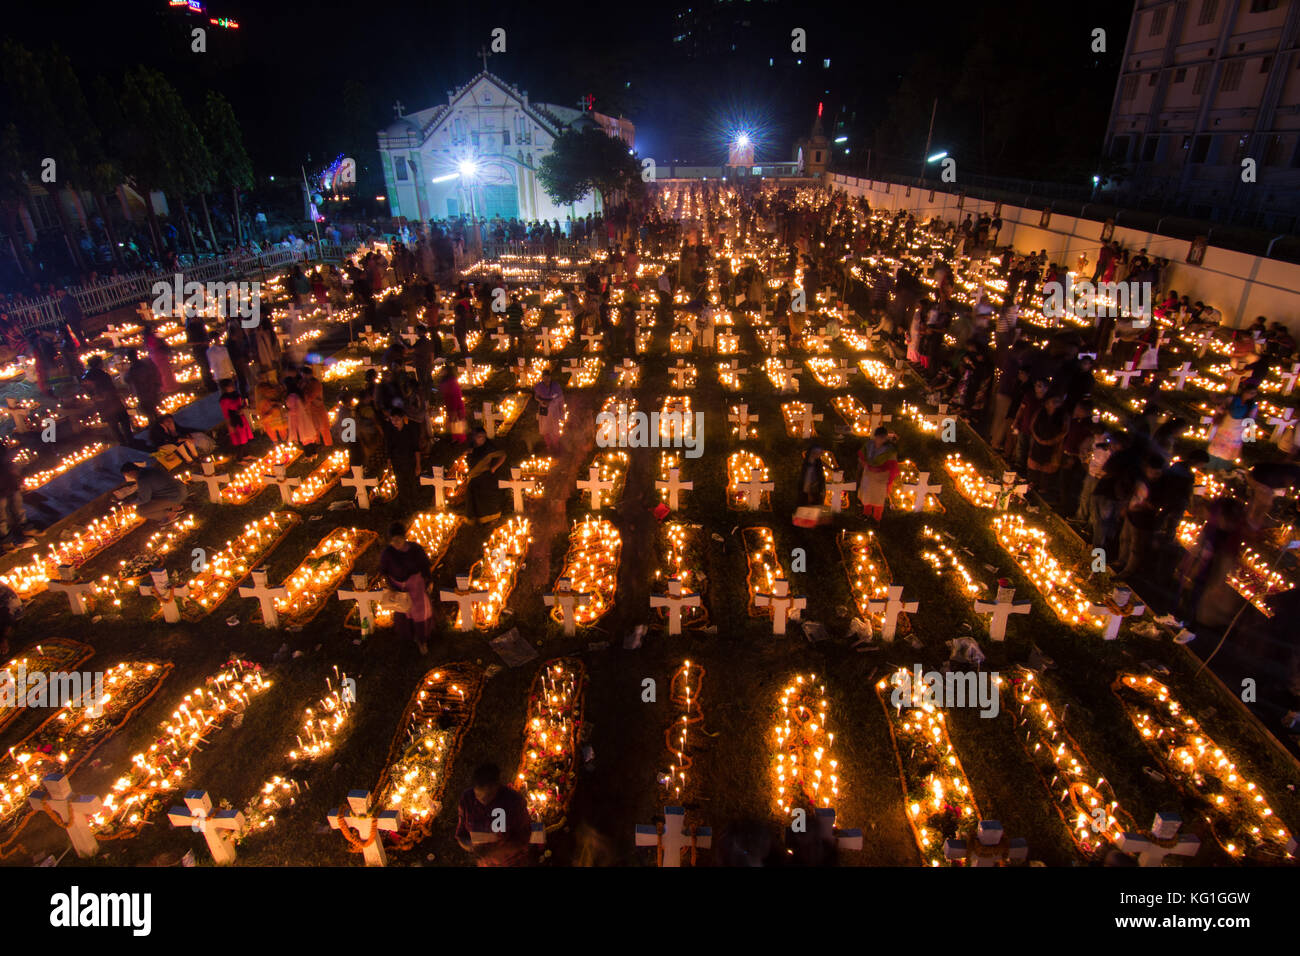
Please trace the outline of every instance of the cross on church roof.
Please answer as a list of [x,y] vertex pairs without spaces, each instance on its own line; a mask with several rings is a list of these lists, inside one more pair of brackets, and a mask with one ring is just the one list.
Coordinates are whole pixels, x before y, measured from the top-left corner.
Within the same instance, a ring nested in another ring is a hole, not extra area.
[[483,44],[480,48],[478,55],[483,61],[483,72],[487,73],[487,59],[492,55],[487,46]]
[[399,99],[395,103],[393,108],[396,116],[400,119],[404,114],[404,106]]

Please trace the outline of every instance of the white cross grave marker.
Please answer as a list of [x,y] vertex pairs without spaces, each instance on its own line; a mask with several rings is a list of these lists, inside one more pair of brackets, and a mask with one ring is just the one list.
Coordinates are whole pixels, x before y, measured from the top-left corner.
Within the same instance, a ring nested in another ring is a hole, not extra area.
[[1128,389],[1132,378],[1143,375],[1143,370],[1134,367],[1135,362],[1131,361],[1126,362],[1124,368],[1114,372],[1116,379],[1120,381],[1119,387],[1122,389]]
[[836,812],[833,808],[823,807],[815,810],[818,833],[823,841],[829,843],[833,841],[838,849],[859,851],[863,849],[863,831],[859,828],[840,829],[835,827]]
[[489,400],[485,400],[482,405],[482,411],[478,415],[482,422],[487,437],[492,438],[496,437],[496,427],[499,422],[503,424],[507,416],[503,413],[495,409],[493,403]]
[[965,839],[947,838],[944,843],[943,850],[945,858],[951,861],[963,860],[972,868],[995,867],[1004,863],[1024,863],[1028,858],[1028,844],[1024,838],[1006,838],[1001,822],[982,820],[978,822],[976,844],[970,847]]
[[358,610],[363,627],[373,628],[375,624],[374,615],[376,606],[380,604],[385,592],[381,590],[368,590],[368,578],[362,574],[352,574],[352,590],[338,589],[336,593],[337,598],[342,601],[357,601]]
[[43,810],[55,814],[61,822],[78,857],[87,858],[94,856],[100,848],[91,828],[91,820],[103,807],[99,797],[92,795],[73,794],[68,776],[63,773],[52,773],[42,779],[43,788],[29,795],[30,806],[37,811]]
[[288,590],[284,586],[272,587],[267,584],[267,571],[264,567],[251,570],[252,587],[243,586],[239,587],[239,596],[246,598],[254,598],[258,600],[261,609],[263,626],[271,629],[278,628],[280,623],[276,600],[287,598]]
[[1296,424],[1294,418],[1295,410],[1290,407],[1285,407],[1280,416],[1271,416],[1266,419],[1268,424],[1275,426],[1270,439],[1276,444],[1280,446],[1287,430]]
[[893,640],[896,634],[898,620],[900,613],[916,613],[919,607],[919,601],[903,602],[902,595],[904,588],[899,585],[892,585],[888,588],[886,600],[873,600],[868,602],[868,613],[884,613],[884,620],[881,630],[881,640],[888,643]]
[[565,636],[572,637],[576,632],[576,620],[575,609],[579,601],[593,596],[591,592],[573,592],[571,579],[566,577],[558,580],[554,591],[544,595],[544,601],[547,606],[558,606],[561,610],[563,617],[563,625]]
[[1185,387],[1186,380],[1190,377],[1194,376],[1196,372],[1191,363],[1185,361],[1179,368],[1169,371],[1168,375],[1177,381],[1176,389],[1182,391]]
[[[1145,612],[1145,606],[1140,604],[1127,605],[1132,594],[1117,587],[1112,597],[1114,608],[1110,604],[1098,603],[1092,604],[1090,610],[1094,613],[1107,619],[1102,635],[1104,640],[1113,640],[1117,638],[1119,629],[1124,619],[1130,616],[1142,616]],[[1123,600],[1118,599],[1123,596]]]
[[145,597],[153,597],[159,601],[165,622],[171,624],[179,623],[181,619],[181,611],[176,597],[186,597],[189,593],[188,586],[173,587],[169,584],[167,572],[162,569],[155,569],[150,572],[150,585],[139,587],[139,593]]
[[748,404],[740,404],[728,413],[728,421],[736,425],[739,439],[743,441],[748,438],[750,426],[759,422],[759,416],[748,414]]
[[868,419],[868,429],[871,434],[884,423],[892,420],[892,415],[886,414],[882,414],[882,406],[879,404],[873,404]]
[[245,832],[246,821],[242,812],[231,810],[214,810],[208,791],[198,790],[189,790],[184,795],[185,807],[171,807],[167,816],[174,827],[188,827],[203,834],[215,863],[222,865],[233,863],[236,858],[236,838]]
[[1201,845],[1199,838],[1193,834],[1178,834],[1183,821],[1177,813],[1162,811],[1156,813],[1149,837],[1139,833],[1124,833],[1117,839],[1117,846],[1123,852],[1136,854],[1140,867],[1160,867],[1166,856],[1173,855],[1191,857],[1198,853]]
[[813,414],[813,407],[811,403],[793,403],[794,423],[798,430],[798,437],[806,439],[813,437],[815,423],[823,420],[823,414]]
[[455,489],[458,485],[458,481],[444,476],[444,467],[439,465],[432,468],[432,477],[421,476],[420,485],[432,485],[434,489],[435,503],[436,508],[440,510],[445,508],[446,496],[447,492]]
[[757,593],[754,598],[755,605],[759,607],[771,607],[772,611],[773,635],[778,636],[785,636],[788,618],[794,616],[808,605],[806,597],[788,595],[789,582],[785,579],[775,580],[772,593]]
[[668,506],[671,510],[678,511],[679,503],[679,495],[682,490],[693,490],[693,481],[684,482],[679,479],[679,468],[670,468],[668,480],[655,480],[656,490],[668,492]]
[[58,569],[59,573],[59,578],[49,582],[47,586],[48,590],[65,594],[69,602],[72,614],[80,616],[86,614],[88,610],[85,595],[94,589],[94,583],[77,581],[75,569],[70,565],[60,565]]
[[905,484],[901,487],[909,492],[914,496],[912,510],[915,514],[923,511],[928,497],[932,492],[937,496],[942,492],[942,486],[936,485],[929,485],[928,481],[930,473],[928,471],[919,473],[917,481],[913,484]]
[[1279,372],[1279,377],[1282,383],[1282,394],[1287,396],[1291,394],[1300,375],[1300,361],[1293,364],[1290,370],[1285,372]]
[[746,497],[746,507],[750,510],[760,510],[762,502],[762,492],[767,491],[774,491],[774,482],[763,482],[761,469],[751,468],[748,481],[738,483],[737,490],[742,492]]
[[660,824],[638,824],[635,828],[635,842],[637,846],[655,846],[661,850],[659,866],[667,868],[677,868],[681,866],[683,852],[690,849],[690,863],[695,864],[695,850],[711,848],[712,827],[692,827],[688,829],[684,826],[685,810],[681,807],[668,806],[664,808],[664,822]]
[[206,484],[209,496],[209,501],[213,503],[220,503],[220,489],[222,484],[230,481],[230,475],[226,473],[216,473],[214,463],[209,459],[205,459],[200,463],[201,474],[191,476],[193,480],[201,481]]
[[348,812],[344,813],[341,808],[336,807],[326,814],[330,828],[340,830],[345,825],[357,833],[362,845],[362,853],[366,866],[386,867],[386,856],[382,841],[381,831],[397,832],[401,822],[399,809],[382,810],[377,813],[371,812],[371,791],[356,788],[347,794]]
[[1013,614],[1026,614],[1030,612],[1032,605],[1030,601],[1014,601],[1015,588],[999,584],[994,602],[974,601],[974,609],[977,614],[990,614],[989,631],[990,638],[995,641],[1004,641],[1009,616]]
[[360,466],[352,466],[352,476],[342,478],[340,483],[345,486],[352,487],[356,489],[358,507],[362,510],[370,510],[370,500],[369,489],[377,487],[380,483],[378,479],[369,479],[364,476],[364,468]]
[[498,486],[503,489],[509,489],[512,493],[514,510],[520,513],[524,508],[524,492],[534,490],[538,484],[535,478],[523,478],[520,467],[511,467],[511,479],[498,479]]
[[678,390],[684,390],[687,388],[686,379],[696,371],[694,366],[685,364],[683,360],[679,358],[675,366],[670,367],[666,370],[673,376],[674,382],[673,387]]
[[681,634],[682,608],[687,607],[697,607],[702,605],[702,597],[696,592],[683,592],[681,581],[677,578],[670,578],[667,582],[669,592],[665,595],[651,595],[650,604],[652,608],[668,608],[668,635],[677,636]]
[[301,478],[287,476],[287,466],[279,465],[273,465],[272,474],[263,476],[279,488],[283,504],[292,504],[292,488],[301,484]]
[[591,465],[588,478],[577,480],[576,486],[580,493],[587,490],[590,494],[590,510],[595,511],[600,510],[602,506],[602,499],[605,492],[611,492],[615,486],[613,479],[601,481],[600,476],[600,468],[596,465]]
[[490,597],[490,592],[471,588],[469,576],[457,576],[455,590],[441,589],[439,593],[440,601],[458,604],[457,629],[463,632],[471,631],[475,628],[473,610],[476,605],[487,602]]

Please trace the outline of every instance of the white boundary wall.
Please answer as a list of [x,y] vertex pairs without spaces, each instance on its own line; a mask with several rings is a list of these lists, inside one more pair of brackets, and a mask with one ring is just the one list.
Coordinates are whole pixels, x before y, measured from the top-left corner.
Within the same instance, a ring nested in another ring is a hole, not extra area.
[[[1300,264],[1283,262],[1208,245],[1200,267],[1185,262],[1191,241],[1116,225],[1112,237],[1131,252],[1145,247],[1151,255],[1167,258],[1171,264],[1161,285],[1215,306],[1223,313],[1223,325],[1236,328],[1248,325],[1258,314],[1283,323],[1300,339]],[[1053,212],[1046,228],[1039,227],[1041,211],[1003,203],[1001,210],[1003,225],[998,241],[1023,253],[1045,249],[1051,260],[1073,268],[1081,252],[1096,263],[1103,223]],[[907,211],[924,220],[936,215],[960,222],[968,212],[977,218],[981,212],[993,213],[995,202],[966,196],[962,209],[957,208],[958,195],[936,191],[931,202],[930,191],[912,187],[910,197],[906,186],[828,174],[828,183],[856,197],[865,195],[872,208]]]

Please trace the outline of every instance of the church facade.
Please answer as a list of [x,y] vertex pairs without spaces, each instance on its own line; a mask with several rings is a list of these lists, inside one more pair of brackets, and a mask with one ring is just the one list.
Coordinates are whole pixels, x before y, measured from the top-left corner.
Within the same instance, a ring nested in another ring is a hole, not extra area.
[[469,215],[489,219],[493,217],[566,221],[566,217],[577,217],[600,211],[600,199],[594,193],[572,206],[559,206],[548,197],[537,178],[537,168],[563,130],[594,124],[634,148],[635,127],[629,120],[551,104],[529,102],[529,95],[484,70],[457,90],[449,91],[447,103],[401,116],[377,137],[391,215],[423,221]]

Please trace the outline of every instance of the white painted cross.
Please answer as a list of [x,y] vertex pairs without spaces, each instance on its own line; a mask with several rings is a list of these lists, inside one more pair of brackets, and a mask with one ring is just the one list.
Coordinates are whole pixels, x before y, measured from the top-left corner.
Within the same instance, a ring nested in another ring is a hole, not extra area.
[[86,594],[94,589],[94,583],[77,581],[75,569],[70,565],[59,565],[59,578],[49,582],[47,586],[48,590],[65,594],[69,602],[72,614],[80,616],[86,614],[88,610],[85,598]]
[[203,834],[215,863],[222,865],[233,863],[236,858],[236,839],[246,831],[246,821],[242,812],[231,810],[213,810],[212,800],[206,790],[189,790],[184,795],[185,807],[171,807],[167,816],[174,827],[188,827]]
[[386,867],[386,857],[381,835],[382,831],[395,832],[400,828],[400,809],[383,810],[377,813],[371,812],[372,792],[362,789],[350,790],[347,796],[348,813],[338,807],[331,809],[326,816],[331,829],[341,830],[344,825],[356,832],[362,846],[362,853],[366,866]]
[[1177,390],[1183,390],[1187,379],[1195,375],[1196,372],[1191,363],[1185,361],[1178,369],[1170,370],[1167,374],[1177,382],[1176,387]]
[[1193,834],[1178,834],[1183,822],[1181,816],[1174,812],[1160,811],[1154,817],[1150,837],[1137,833],[1122,833],[1117,841],[1117,846],[1123,852],[1136,854],[1140,867],[1160,867],[1167,855],[1191,857],[1198,853],[1201,845],[1199,838]]
[[693,481],[684,482],[679,479],[679,468],[670,468],[668,480],[655,480],[656,490],[668,492],[668,507],[675,511],[679,509],[679,495],[681,490],[693,490]]
[[950,417],[948,411],[949,407],[946,403],[938,405],[934,413],[926,413],[921,416],[924,421],[932,425],[938,429],[942,429],[946,420]]
[[239,596],[246,598],[254,598],[258,600],[261,609],[263,626],[273,629],[279,627],[280,623],[276,600],[288,598],[288,589],[282,586],[272,587],[267,584],[267,571],[264,567],[251,570],[252,587],[239,587]]
[[702,598],[697,592],[683,592],[681,580],[674,577],[667,580],[668,593],[664,595],[651,595],[650,604],[652,608],[668,608],[668,635],[677,636],[681,634],[682,608],[687,607],[697,607],[702,605]]
[[364,341],[368,349],[372,351],[376,350],[381,347],[384,337],[384,333],[378,331],[367,325],[359,337]]
[[869,613],[884,613],[884,619],[881,629],[881,639],[886,642],[892,641],[896,634],[897,624],[900,613],[916,613],[919,607],[919,601],[906,602],[902,601],[903,586],[897,585],[889,585],[886,600],[872,600],[868,602],[867,608]]
[[584,344],[585,350],[590,353],[600,352],[603,342],[603,333],[587,333],[583,332],[580,337]]
[[176,597],[186,597],[189,593],[189,586],[172,587],[169,582],[167,572],[162,569],[155,569],[150,572],[150,585],[139,587],[139,593],[145,597],[153,597],[159,601],[165,622],[171,624],[179,623],[182,615]]
[[1134,367],[1135,363],[1131,360],[1126,362],[1123,369],[1117,370],[1113,373],[1117,380],[1121,380],[1119,386],[1122,389],[1128,389],[1132,378],[1143,375],[1143,370]]
[[547,606],[559,606],[563,616],[563,628],[566,636],[571,637],[576,634],[576,618],[575,609],[579,601],[593,596],[592,592],[573,592],[571,579],[566,577],[558,580],[554,591],[544,595],[544,601]]
[[843,493],[851,494],[857,486],[856,482],[844,481],[844,475],[842,471],[830,471],[828,477],[828,481],[826,487],[829,497],[831,511],[835,514],[841,513],[843,502]]
[[1300,375],[1300,361],[1293,364],[1292,368],[1286,372],[1279,372],[1279,377],[1282,383],[1282,394],[1287,396],[1291,394]]
[[385,592],[381,590],[368,590],[368,578],[362,574],[352,574],[352,590],[338,589],[336,593],[337,598],[342,601],[357,601],[358,610],[363,627],[375,627],[374,608],[380,604]]
[[1024,838],[1006,838],[1002,824],[997,821],[982,820],[978,823],[976,845],[968,847],[966,839],[947,838],[944,843],[943,850],[945,858],[951,861],[963,860],[972,868],[995,867],[1004,863],[1022,863],[1028,860],[1028,844]]
[[263,476],[279,488],[283,504],[292,504],[292,488],[301,484],[301,478],[287,476],[287,466],[275,464],[272,468],[272,474]]
[[825,335],[825,329],[815,332],[805,332],[803,335],[803,343],[805,350],[819,353],[824,349]]
[[467,354],[464,359],[464,361],[460,375],[460,378],[466,381],[471,381],[474,374],[475,366],[472,357]]
[[66,774],[60,772],[47,775],[41,780],[43,788],[29,795],[29,803],[33,810],[50,812],[58,817],[78,857],[85,858],[93,857],[100,849],[89,821],[103,808],[99,796],[74,794]]
[[345,486],[356,488],[358,507],[362,510],[370,510],[370,500],[369,489],[377,487],[380,483],[378,479],[369,479],[364,476],[364,467],[354,465],[351,470],[352,474],[351,478],[346,477],[342,478],[340,483]]
[[549,356],[553,348],[558,348],[562,337],[561,332],[548,326],[542,326],[539,330],[540,339],[542,346],[542,351],[544,355]]
[[413,327],[407,326],[399,335],[406,345],[413,346],[417,339],[417,333]]
[[137,305],[136,309],[137,313],[140,317],[142,325],[149,323],[154,321],[156,316],[150,303],[142,302]]
[[498,479],[499,488],[511,490],[513,497],[513,507],[516,512],[524,511],[524,498],[525,492],[535,489],[537,485],[536,479],[523,477],[520,467],[511,467],[511,479]]
[[660,824],[638,824],[635,828],[635,842],[637,846],[653,846],[659,848],[659,866],[667,868],[677,868],[681,866],[683,852],[689,849],[691,866],[695,863],[696,849],[711,849],[712,827],[693,827],[688,829],[684,826],[685,812],[683,807],[666,806],[664,810],[664,822]]
[[743,493],[746,497],[746,507],[750,510],[760,510],[762,501],[762,492],[767,491],[774,491],[774,482],[762,482],[762,470],[758,468],[751,468],[748,481],[738,483],[737,490]]
[[667,370],[674,380],[673,388],[684,391],[687,387],[687,379],[690,375],[694,374],[696,370],[694,366],[687,364],[680,358],[678,358],[676,365],[668,368]]
[[1275,426],[1270,440],[1280,446],[1287,430],[1297,424],[1294,418],[1295,410],[1291,407],[1284,407],[1280,416],[1271,416],[1266,419],[1268,424]]
[[829,843],[833,841],[838,849],[859,851],[863,849],[863,831],[859,828],[840,829],[835,827],[836,812],[833,808],[823,807],[815,809],[816,821],[819,835],[824,842]]
[[435,503],[436,508],[440,510],[445,508],[447,492],[455,489],[458,485],[458,481],[444,476],[444,469],[441,465],[432,467],[432,477],[421,476],[420,485],[432,485],[434,489]]
[[605,492],[612,491],[615,486],[614,480],[600,480],[600,466],[592,465],[589,470],[589,475],[587,479],[579,479],[576,483],[579,492],[588,491],[590,495],[590,510],[595,511],[600,510],[602,506],[602,499]]
[[1113,640],[1117,638],[1119,629],[1124,619],[1130,616],[1142,616],[1145,612],[1145,606],[1140,604],[1134,604],[1126,610],[1122,609],[1128,605],[1128,595],[1123,602],[1114,601],[1115,607],[1110,604],[1094,603],[1090,609],[1093,613],[1106,618],[1106,622],[1102,635],[1104,640]]
[[487,437],[492,438],[496,437],[496,427],[499,422],[503,423],[506,418],[505,414],[496,410],[491,400],[485,400],[482,405],[482,411],[477,415],[481,420]]
[[581,372],[583,368],[583,364],[582,360],[576,357],[570,357],[565,360],[563,372],[570,375],[576,375]]
[[977,614],[990,614],[989,633],[991,639],[999,642],[1005,640],[1005,632],[1009,617],[1013,614],[1028,614],[1033,604],[1029,601],[1014,601],[1015,588],[999,584],[994,602],[974,601],[974,609]]
[[495,350],[504,352],[509,350],[512,340],[510,335],[502,329],[492,333],[490,337],[495,341]]
[[782,342],[782,335],[778,328],[773,327],[765,330],[760,336],[765,339],[768,351],[771,356],[775,356],[779,353]]
[[469,576],[457,576],[455,590],[441,589],[439,593],[440,601],[458,604],[457,629],[463,632],[471,631],[475,628],[473,610],[476,605],[489,602],[490,591],[471,588]]
[[774,583],[771,593],[757,593],[754,598],[755,605],[759,607],[771,607],[772,613],[773,635],[784,636],[787,630],[787,619],[793,617],[808,605],[806,597],[789,595],[788,590],[789,584],[787,579],[778,579]]
[[728,421],[736,425],[739,439],[743,441],[747,439],[749,434],[749,427],[759,421],[759,416],[748,414],[748,404],[741,404],[734,407],[728,414]]
[[798,430],[797,436],[805,439],[812,438],[814,431],[814,423],[823,420],[823,414],[813,414],[813,407],[811,403],[792,403],[793,423]]
[[868,428],[870,433],[874,434],[875,430],[884,423],[892,420],[892,415],[886,414],[882,414],[882,406],[879,404],[873,404],[868,419]]
[[[116,328],[110,326],[105,328],[101,334],[110,340],[111,347],[115,349],[120,348],[122,344],[122,340],[134,334],[140,330],[131,330]],[[140,308],[142,319],[147,309],[149,321],[153,319],[152,309],[147,305],[142,303]]]
[[919,473],[916,483],[910,484],[903,484],[901,487],[913,494],[913,502],[912,511],[916,513],[923,512],[928,496],[932,493],[938,496],[942,490],[942,486],[928,484],[930,473],[927,471]]
[[230,481],[230,475],[226,473],[216,473],[214,463],[209,459],[205,459],[200,463],[201,474],[191,476],[193,480],[201,481],[206,484],[209,496],[209,501],[213,503],[220,503],[220,489],[222,484]]

